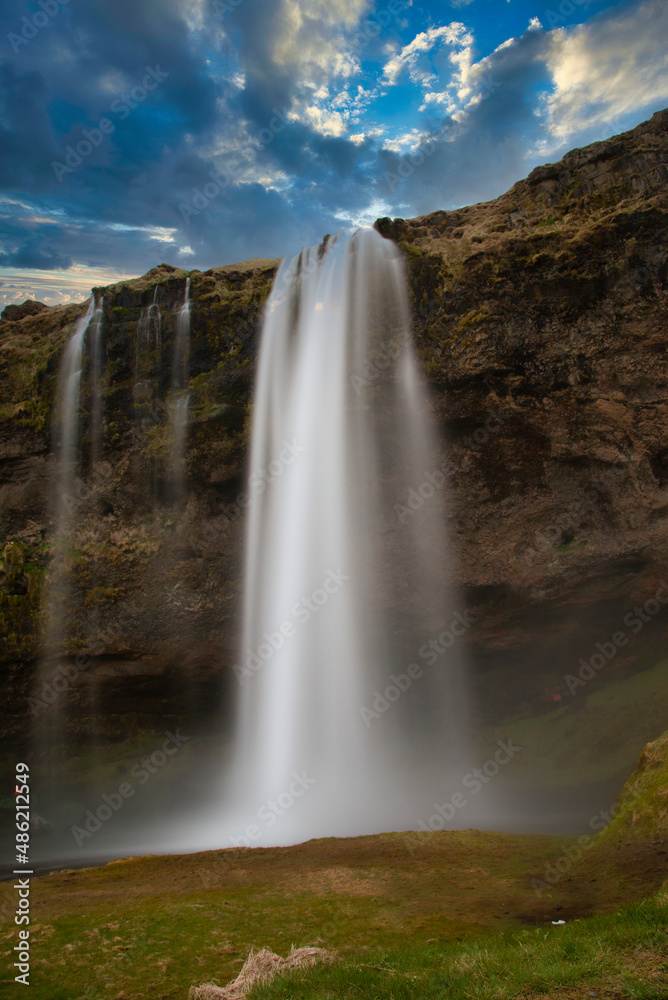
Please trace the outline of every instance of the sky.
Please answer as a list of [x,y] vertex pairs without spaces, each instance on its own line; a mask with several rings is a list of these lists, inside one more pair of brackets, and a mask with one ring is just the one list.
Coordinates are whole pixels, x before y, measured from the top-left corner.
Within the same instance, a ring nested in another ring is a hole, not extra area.
[[0,306],[30,297],[50,304],[86,299],[91,287],[139,275],[163,261],[188,269],[205,269],[254,257],[281,257],[343,228],[371,224],[378,216],[409,217],[495,198],[538,164],[556,160],[568,150],[631,128],[668,104],[668,4],[663,0],[549,0],[306,0],[21,0],[0,10]]

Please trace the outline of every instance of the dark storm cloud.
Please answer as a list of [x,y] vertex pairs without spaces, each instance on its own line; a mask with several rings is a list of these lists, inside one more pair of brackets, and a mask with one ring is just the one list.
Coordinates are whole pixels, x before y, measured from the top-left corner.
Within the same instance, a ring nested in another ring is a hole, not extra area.
[[51,270],[52,269],[64,269],[70,267],[72,263],[72,258],[56,250],[43,235],[35,235],[24,242],[15,253],[6,256],[4,264],[10,266]]
[[[0,137],[4,182],[19,185],[28,178],[39,178],[38,192],[64,197],[51,166],[53,160],[63,161],[68,146],[83,140],[82,131],[94,129],[103,115],[114,123],[114,132],[87,161],[86,168],[96,163],[107,163],[111,169],[96,176],[100,202],[122,193],[111,175],[120,172],[123,180],[162,156],[177,155],[186,134],[195,134],[203,141],[217,120],[218,89],[201,58],[193,52],[177,1],[120,0],[112,5],[98,1],[69,5],[0,68],[0,87],[4,103],[3,131]],[[165,79],[141,101],[133,100],[133,87],[141,89],[148,70],[157,71]],[[0,36],[20,22],[16,12],[5,11],[0,18]],[[33,187],[24,183],[24,194],[37,193]]]
[[46,109],[50,98],[49,88],[43,75],[39,70],[22,71],[10,63],[0,63],[0,186],[3,190],[22,189],[42,190],[51,182],[50,161],[56,150],[52,126]]
[[[13,57],[5,46],[3,54],[23,70],[40,69],[48,81],[54,99],[61,102],[62,122],[78,120],[83,112],[90,124],[109,107],[109,102],[123,90],[122,85],[117,89],[114,77],[126,79],[130,86],[140,79],[145,66],[159,64],[171,74],[166,86],[173,115],[179,118],[184,127],[199,130],[210,127],[215,119],[216,87],[201,57],[191,44],[183,14],[183,4],[177,0],[116,0],[112,5],[106,0],[74,0]],[[16,25],[20,11],[6,9],[0,16],[0,39]]]

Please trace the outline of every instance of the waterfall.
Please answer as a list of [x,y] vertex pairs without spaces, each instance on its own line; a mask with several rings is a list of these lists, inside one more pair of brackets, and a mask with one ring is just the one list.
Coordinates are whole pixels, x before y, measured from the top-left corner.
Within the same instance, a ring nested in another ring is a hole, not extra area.
[[152,303],[142,310],[137,326],[134,393],[135,409],[140,427],[156,420],[157,393],[162,347],[162,317],[157,298],[159,286],[156,284]]
[[190,314],[191,310],[190,291],[190,276],[186,280],[184,301],[178,311],[177,317],[175,342],[172,371],[172,388],[179,392],[188,386],[188,368],[190,344]]
[[153,302],[149,307],[146,314],[146,336],[150,346],[151,334],[153,333],[154,337],[155,347],[159,356],[161,345],[161,323],[162,321],[160,309],[157,301],[158,287],[157,283],[154,290]]
[[90,336],[91,382],[91,459],[94,466],[101,460],[102,452],[102,329],[104,306],[104,298],[102,295],[96,305],[90,326],[91,330]]
[[[80,403],[83,357],[86,334],[96,314],[94,297],[91,297],[87,311],[78,321],[63,353],[58,376],[55,416],[52,432],[56,455],[56,467],[51,486],[51,509],[54,527],[53,551],[46,594],[44,645],[37,673],[36,696],[40,694],[46,685],[62,683],[58,670],[66,631],[66,619],[70,590],[67,559],[78,489],[80,433]],[[44,768],[51,773],[50,789],[56,803],[58,795],[58,777],[63,749],[63,711],[60,697],[42,708],[38,698],[38,705],[33,709],[36,719],[37,744],[44,757]]]
[[57,543],[69,528],[72,503],[75,493],[75,481],[78,463],[80,412],[80,396],[83,353],[87,330],[97,315],[94,297],[91,297],[87,312],[78,320],[73,333],[65,348],[59,372],[57,391],[57,418],[53,431],[58,451],[55,500],[53,507],[55,514],[55,533]]
[[[211,811],[169,829],[169,847],[270,846],[320,838],[416,828],[449,777],[461,784],[465,706],[457,647],[446,649],[462,631],[456,603],[446,581],[451,563],[444,528],[442,457],[438,458],[411,341],[405,269],[399,249],[373,230],[357,230],[283,261],[266,309],[256,380],[248,497],[243,640],[234,671],[238,686],[237,726],[218,801]],[[431,645],[440,635],[445,644],[437,655]],[[416,490],[420,504],[405,505]]]
[[186,281],[184,301],[177,313],[176,328],[172,369],[172,391],[169,408],[171,452],[170,459],[171,470],[172,500],[177,504],[182,501],[184,491],[185,453],[187,433],[189,398],[187,391],[189,375],[190,329],[190,277]]
[[[471,825],[471,810],[459,819],[447,796],[459,789],[470,765],[460,639],[471,623],[450,582],[454,570],[446,532],[446,457],[439,452],[428,398],[419,373],[411,336],[405,265],[399,249],[372,229],[337,236],[282,262],[265,310],[256,377],[248,486],[242,642],[231,675],[236,694],[236,721],[218,787],[206,778],[206,800],[198,814],[180,812],[156,826],[150,820],[128,833],[125,851],[286,845],[314,838],[421,829],[436,807],[445,826]],[[174,364],[173,389],[187,360],[188,298],[179,315]]]

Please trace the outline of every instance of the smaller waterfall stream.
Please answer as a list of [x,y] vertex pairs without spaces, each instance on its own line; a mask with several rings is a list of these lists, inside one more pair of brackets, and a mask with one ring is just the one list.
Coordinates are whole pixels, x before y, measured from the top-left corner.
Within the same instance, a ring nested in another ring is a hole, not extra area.
[[[52,479],[50,503],[54,526],[53,551],[46,594],[45,625],[43,650],[38,667],[37,692],[60,676],[57,671],[66,630],[68,603],[71,588],[68,579],[67,557],[77,492],[77,475],[79,470],[81,381],[86,334],[96,313],[94,300],[92,296],[87,311],[78,321],[63,353],[58,377],[56,410],[52,433],[56,448],[56,470]],[[45,759],[45,768],[52,774],[51,789],[55,801],[58,796],[58,775],[62,751],[63,719],[60,698],[40,713],[37,709],[37,743]]]
[[134,398],[135,413],[140,427],[156,420],[156,407],[158,396],[158,388],[157,383],[161,358],[161,348],[162,316],[157,299],[159,286],[156,284],[152,303],[143,309],[137,324],[135,365]]
[[169,408],[171,453],[170,457],[170,477],[172,488],[172,501],[177,504],[182,502],[184,491],[185,465],[185,453],[187,434],[189,397],[187,391],[189,376],[190,326],[191,321],[190,278],[187,277],[184,302],[177,312],[172,372],[172,391]]
[[102,453],[102,380],[103,358],[102,359],[104,298],[102,295],[97,303],[90,325],[90,380],[91,402],[91,459],[94,466],[100,461]]
[[58,401],[54,434],[58,450],[55,501],[53,505],[57,545],[69,527],[71,504],[75,491],[74,481],[78,466],[80,411],[80,398],[83,356],[86,334],[96,315],[95,302],[92,296],[86,314],[78,320],[74,331],[66,346],[59,371],[57,395]]

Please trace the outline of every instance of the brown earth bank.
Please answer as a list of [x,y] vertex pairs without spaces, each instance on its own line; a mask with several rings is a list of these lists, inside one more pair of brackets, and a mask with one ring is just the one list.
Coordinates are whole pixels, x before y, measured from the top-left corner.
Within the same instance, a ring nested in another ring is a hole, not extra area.
[[[378,219],[380,233],[397,241],[407,259],[417,352],[427,381],[448,484],[454,570],[464,607],[477,619],[465,638],[471,659],[474,712],[488,726],[513,715],[546,713],[560,696],[576,714],[589,696],[572,697],[564,678],[622,628],[631,640],[605,668],[611,683],[630,678],[662,659],[668,619],[662,603],[636,617],[668,580],[668,427],[666,191],[668,152],[668,111],[660,111],[636,130],[567,154],[559,163],[541,167],[495,201],[411,220]],[[190,273],[163,263],[138,279],[95,290],[103,299],[103,455],[94,466],[91,441],[84,436],[68,570],[72,586],[62,646],[41,651],[54,670],[85,656],[66,692],[71,737],[83,743],[119,739],[181,721],[204,720],[223,699],[238,643],[244,500],[254,367],[262,310],[279,262],[257,260]],[[86,305],[46,307],[31,303],[5,309],[0,324],[0,529],[3,545],[0,587],[3,728],[18,748],[26,746],[43,625],[43,599],[51,555],[54,403],[62,350]],[[193,288],[185,505],[170,502],[168,407],[176,317],[188,275]],[[144,355],[139,320],[154,299],[161,311],[161,349]],[[374,355],[360,374],[361,390],[372,393],[384,359]],[[88,426],[92,403],[88,356],[84,364],[82,426]],[[397,482],[391,488],[404,508],[422,485]]]

